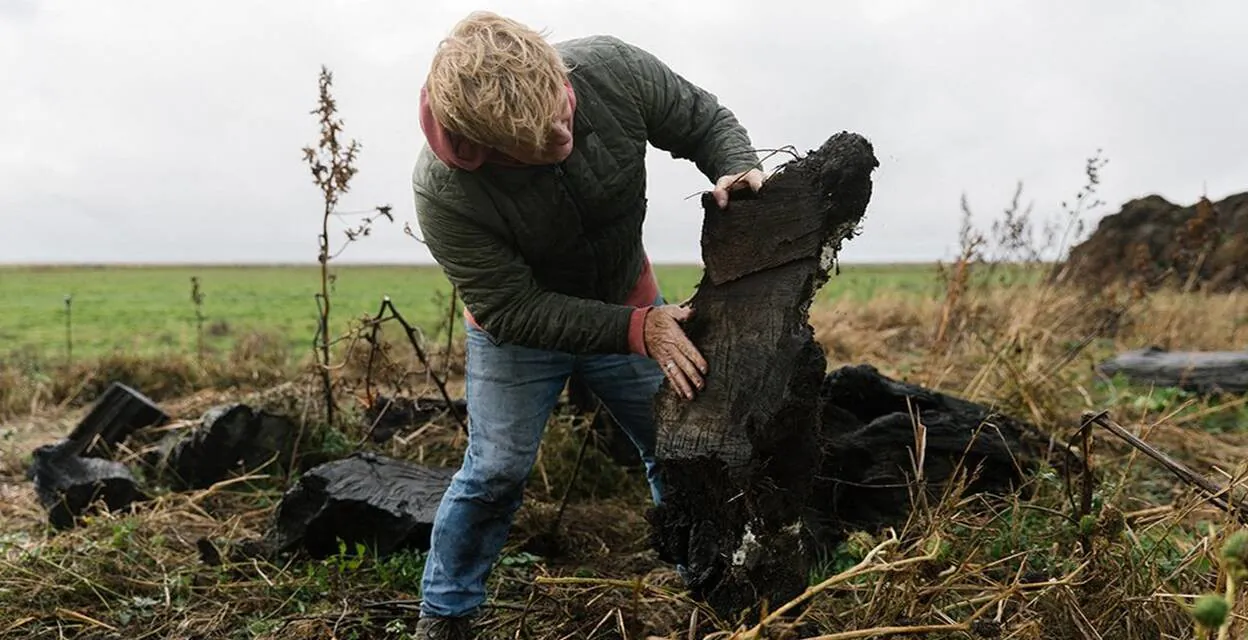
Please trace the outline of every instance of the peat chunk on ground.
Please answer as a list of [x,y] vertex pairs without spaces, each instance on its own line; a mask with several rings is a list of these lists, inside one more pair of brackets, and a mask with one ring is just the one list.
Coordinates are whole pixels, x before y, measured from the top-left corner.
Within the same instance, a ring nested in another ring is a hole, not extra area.
[[840,368],[829,373],[824,380],[821,392],[824,403],[824,438],[837,437],[841,422],[836,416],[836,412],[847,412],[855,417],[859,423],[866,424],[878,418],[894,413],[930,412],[951,417],[957,423],[967,427],[966,443],[976,430],[998,431],[1013,450],[1035,453],[1049,445],[1050,437],[1033,425],[991,407],[917,385],[896,380],[883,375],[873,365],[859,364]]
[[129,436],[140,429],[167,424],[170,419],[154,402],[138,391],[124,384],[114,382],[104,392],[70,434],[67,439],[75,444],[78,455],[89,458],[114,458],[117,445],[124,443]]
[[934,411],[955,416],[965,422],[979,424],[989,419],[1010,424],[1012,429],[1034,431],[1032,427],[983,405],[917,385],[896,380],[883,375],[872,365],[862,364],[842,367],[829,373],[823,382],[822,395],[827,404],[849,412],[863,423],[893,413],[912,410]]
[[925,427],[923,476],[928,499],[936,499],[959,474],[965,474],[966,492],[1008,494],[1021,486],[1043,454],[1046,440],[1034,427],[982,405],[919,386],[890,379],[868,364],[840,368],[826,376],[823,387],[823,459],[810,504],[809,525],[820,547],[832,546],[847,532],[857,529],[872,531],[904,523],[911,510],[915,475],[916,421]]
[[276,510],[270,538],[272,550],[277,553],[301,550],[314,558],[322,558],[339,552],[339,539],[352,551],[357,543],[363,543],[373,554],[384,555],[405,549],[428,550],[434,515],[456,469],[424,466],[385,456],[368,453],[358,453],[346,458],[319,465],[301,476],[297,483],[286,492]]
[[1227,394],[1242,394],[1248,391],[1248,351],[1178,352],[1172,352],[1156,347],[1122,353],[1097,365],[1098,373],[1110,377],[1121,374],[1133,383],[1176,388],[1204,395]]
[[101,395],[67,437],[55,443],[38,447],[32,453],[32,464],[27,470],[27,478],[33,482],[39,502],[48,512],[50,521],[58,530],[73,527],[79,518],[101,502],[110,511],[122,510],[136,501],[145,499],[132,473],[123,463],[112,460],[130,436],[141,429],[166,424],[170,419],[155,403],[141,393],[126,385],[114,382]]
[[364,415],[364,420],[369,429],[371,440],[376,443],[384,443],[399,433],[408,429],[419,429],[438,417],[452,410],[460,415],[467,415],[467,404],[465,399],[456,400],[448,406],[447,402],[441,398],[420,397],[416,398],[379,396],[369,405]]
[[243,404],[231,404],[216,407],[208,411],[190,432],[170,434],[148,458],[148,462],[156,467],[157,476],[175,490],[204,489],[235,474],[278,471],[288,468],[295,438],[295,424],[286,417],[255,409]]
[[88,513],[100,501],[111,511],[119,511],[145,498],[138,488],[135,478],[124,464],[110,460],[81,457],[75,453],[78,443],[67,439],[54,444],[40,446],[32,452],[33,463],[29,471],[40,505],[48,511],[50,523],[59,530],[74,527],[79,517]]
[[871,172],[879,165],[869,142],[856,134],[840,133],[803,158],[785,164],[755,196],[733,197],[727,209],[722,211],[708,195],[703,198],[702,252],[706,270],[690,303],[695,313],[684,329],[710,365],[705,387],[690,402],[666,382],[656,398],[657,468],[665,487],[665,501],[651,513],[652,539],[662,559],[686,566],[692,596],[705,600],[722,618],[734,620],[741,614],[755,616],[764,605],[773,609],[803,592],[807,585],[811,555],[803,543],[803,518],[819,465],[820,391],[827,363],[808,323],[808,309],[819,287],[826,281],[842,242],[852,236],[864,213],[871,194]]

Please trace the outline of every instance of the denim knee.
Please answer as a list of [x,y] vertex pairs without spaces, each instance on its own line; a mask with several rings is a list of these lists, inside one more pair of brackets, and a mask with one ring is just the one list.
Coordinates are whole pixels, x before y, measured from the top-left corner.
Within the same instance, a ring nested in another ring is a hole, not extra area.
[[457,478],[460,487],[457,493],[482,504],[507,509],[520,502],[533,462],[528,457],[498,450],[485,453],[473,452],[470,456],[470,460],[459,473],[462,478]]

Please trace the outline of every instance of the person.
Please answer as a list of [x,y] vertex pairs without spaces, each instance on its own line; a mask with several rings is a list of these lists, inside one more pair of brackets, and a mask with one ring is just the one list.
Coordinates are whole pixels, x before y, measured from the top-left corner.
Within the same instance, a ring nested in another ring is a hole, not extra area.
[[425,139],[412,174],[416,216],[425,244],[465,305],[468,442],[464,458],[439,506],[423,575],[418,638],[468,638],[469,621],[486,599],[485,583],[507,537],[536,456],[545,425],[570,374],[580,375],[640,451],[654,503],[662,501],[662,486],[655,472],[653,399],[665,378],[687,399],[702,387],[708,364],[681,329],[693,311],[665,301],[642,243],[642,226],[646,211],[646,154],[648,144],[694,163],[710,182],[717,206],[727,207],[731,189],[760,189],[764,179],[747,131],[715,96],[674,72],[655,55],[612,36],[591,36],[555,43],[521,23],[490,12],[472,12],[438,46],[420,96],[420,122]]

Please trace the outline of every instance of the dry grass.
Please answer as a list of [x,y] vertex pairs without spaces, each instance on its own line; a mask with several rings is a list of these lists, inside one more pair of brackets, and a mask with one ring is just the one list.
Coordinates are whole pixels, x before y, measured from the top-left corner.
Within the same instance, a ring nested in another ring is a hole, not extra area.
[[[1031,498],[950,495],[895,530],[859,534],[824,558],[802,616],[803,637],[979,637],[1034,638],[1193,637],[1187,607],[1197,595],[1224,587],[1217,551],[1235,521],[1109,434],[1094,432],[1092,466],[1097,475],[1092,513],[1083,521],[1067,491],[1081,483],[1048,470],[1034,477]],[[63,433],[76,414],[63,412],[53,431],[31,419],[9,423],[0,542],[0,626],[6,637],[175,638],[401,638],[415,620],[420,556],[212,565],[201,563],[195,542],[204,537],[222,544],[262,534],[277,493],[218,491],[162,496],[133,515],[101,515],[77,530],[50,535],[19,463],[32,445]],[[890,374],[975,398],[1007,404],[1064,442],[1073,435],[1083,410],[1107,410],[1151,443],[1222,484],[1242,476],[1248,452],[1243,399],[1199,399],[1169,390],[1140,389],[1091,375],[1092,362],[1117,350],[1155,344],[1177,348],[1230,348],[1248,339],[1248,296],[1159,293],[1136,301],[1106,330],[1107,303],[1053,289],[1019,286],[966,296],[952,339],[937,347],[934,329],[943,301],[884,295],[864,304],[817,308],[812,321],[833,365],[870,361]],[[582,471],[562,532],[565,554],[553,559],[526,555],[524,543],[547,529],[570,477],[584,426],[559,416],[552,427],[503,562],[491,582],[491,605],[480,621],[486,637],[681,638],[693,637],[754,638],[758,621],[721,622],[683,596],[677,577],[647,549],[644,481],[593,452]],[[464,441],[456,426],[445,420],[381,446],[385,452],[434,464],[455,464]],[[189,417],[231,394],[203,392],[171,407]],[[352,449],[362,434],[359,425],[323,448]],[[301,402],[314,402],[317,386],[305,375]],[[178,382],[167,393],[185,392],[195,385]]]
[[133,386],[157,401],[174,399],[207,389],[255,389],[273,385],[289,378],[296,370],[287,342],[278,335],[257,331],[241,337],[227,352],[200,360],[195,354],[172,352],[155,357],[117,351],[94,359],[77,361],[68,365],[62,362],[47,362],[34,353],[17,352],[0,357],[0,420],[17,416],[59,411],[87,406],[115,381]]

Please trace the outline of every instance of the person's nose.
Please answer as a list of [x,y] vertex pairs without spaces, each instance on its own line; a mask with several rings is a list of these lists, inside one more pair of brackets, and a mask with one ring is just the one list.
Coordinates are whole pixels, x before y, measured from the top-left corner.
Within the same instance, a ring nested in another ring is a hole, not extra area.
[[570,122],[566,121],[558,121],[552,128],[550,138],[550,145],[555,146],[564,145],[572,139]]

